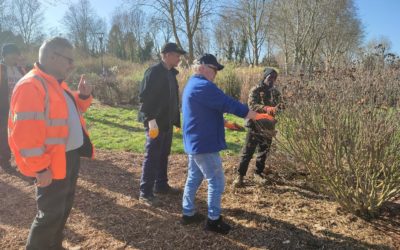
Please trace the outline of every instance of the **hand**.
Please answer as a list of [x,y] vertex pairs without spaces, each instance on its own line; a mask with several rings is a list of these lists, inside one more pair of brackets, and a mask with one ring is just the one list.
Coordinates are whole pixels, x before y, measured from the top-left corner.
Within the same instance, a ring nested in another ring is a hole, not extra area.
[[49,186],[52,182],[52,174],[50,170],[48,169],[46,169],[46,171],[39,173],[36,174],[36,185],[39,187],[45,187]]
[[155,139],[158,136],[159,132],[158,126],[155,119],[151,119],[153,120],[148,121],[149,131],[149,136],[151,139]]
[[178,133],[182,130],[178,127],[175,127],[175,132]]
[[85,75],[83,74],[82,73],[81,78],[78,86],[79,94],[80,94],[84,96],[90,96],[92,92],[92,85],[91,85],[86,82]]
[[266,113],[272,116],[275,116],[277,110],[276,107],[268,106],[264,106],[263,108]]
[[261,120],[263,119],[275,122],[274,116],[273,118],[271,115],[263,113],[258,113],[255,118],[255,120]]
[[247,113],[246,119],[250,119],[255,120],[256,118],[257,113],[255,111],[249,110],[248,115]]

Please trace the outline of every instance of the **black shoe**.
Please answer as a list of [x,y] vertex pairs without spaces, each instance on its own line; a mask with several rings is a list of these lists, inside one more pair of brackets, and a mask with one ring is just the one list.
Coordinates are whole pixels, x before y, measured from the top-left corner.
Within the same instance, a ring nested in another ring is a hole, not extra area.
[[186,225],[191,224],[198,223],[202,222],[205,218],[205,216],[204,215],[197,212],[192,216],[182,215],[181,219],[181,223],[182,225]]
[[236,188],[240,188],[244,186],[244,176],[240,175],[239,176],[238,174],[233,182],[233,187]]
[[231,226],[226,223],[222,220],[222,216],[220,216],[219,219],[215,220],[213,220],[207,219],[207,222],[205,228],[206,231],[212,231],[217,233],[224,234],[224,235],[228,234],[231,229]]
[[139,197],[139,201],[144,204],[150,206],[160,206],[161,204],[161,203],[157,197],[153,196],[154,195],[148,196],[140,195]]
[[156,194],[170,194],[174,195],[175,194],[179,194],[180,192],[180,190],[178,189],[176,189],[168,185],[166,187],[160,188],[154,188],[153,192]]

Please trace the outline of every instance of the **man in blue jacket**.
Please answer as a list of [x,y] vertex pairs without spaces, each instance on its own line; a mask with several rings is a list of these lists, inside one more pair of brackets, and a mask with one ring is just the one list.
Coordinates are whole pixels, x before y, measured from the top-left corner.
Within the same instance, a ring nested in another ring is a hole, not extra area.
[[183,136],[185,152],[188,154],[188,174],[184,190],[183,199],[183,210],[182,223],[187,224],[196,222],[200,222],[203,218],[201,214],[196,212],[195,205],[195,195],[204,177],[208,183],[208,218],[205,229],[211,231],[223,234],[227,234],[230,230],[230,226],[222,220],[221,213],[221,197],[224,190],[224,173],[219,152],[227,148],[225,140],[223,113],[231,113],[242,118],[255,119],[259,119],[266,118],[262,115],[250,110],[244,105],[223,93],[213,82],[218,71],[224,68],[212,54],[205,54],[196,61],[194,68],[194,74],[187,83],[182,96],[183,128]]

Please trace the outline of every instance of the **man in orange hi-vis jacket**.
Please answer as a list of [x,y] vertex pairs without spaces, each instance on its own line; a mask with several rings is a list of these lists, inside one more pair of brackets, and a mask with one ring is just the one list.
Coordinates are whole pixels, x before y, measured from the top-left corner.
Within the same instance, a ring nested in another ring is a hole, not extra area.
[[80,156],[93,157],[93,146],[90,141],[82,114],[90,105],[92,88],[82,76],[77,91],[71,91],[64,81],[74,67],[73,48],[70,42],[64,38],[56,37],[45,41],[39,49],[39,62],[35,63],[34,68],[18,82],[13,92],[11,99],[8,125],[9,143],[19,169],[22,174],[36,178],[36,199],[38,212],[32,224],[27,242],[26,249],[62,249],[63,230],[73,204],[75,190],[80,164]]

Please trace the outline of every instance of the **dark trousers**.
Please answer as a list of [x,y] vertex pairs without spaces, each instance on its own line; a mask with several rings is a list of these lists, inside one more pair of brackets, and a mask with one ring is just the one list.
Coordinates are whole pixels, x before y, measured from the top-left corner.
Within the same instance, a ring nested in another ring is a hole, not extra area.
[[257,147],[258,147],[256,162],[256,168],[255,173],[261,174],[265,168],[265,162],[271,146],[272,142],[272,138],[268,138],[263,135],[259,133],[255,130],[250,128],[247,132],[245,144],[242,150],[241,156],[241,160],[239,165],[238,172],[240,175],[245,176],[247,172],[249,163]]
[[9,166],[11,157],[11,154],[8,142],[7,123],[7,121],[3,119],[5,118],[0,118],[0,164],[2,167],[6,167]]
[[171,150],[172,138],[172,128],[168,132],[160,131],[158,137],[152,140],[149,136],[148,131],[146,131],[146,135],[145,156],[142,167],[142,173],[140,187],[140,196],[153,196],[153,188],[159,189],[168,188],[168,178],[167,174],[168,158]]
[[55,180],[48,186],[43,188],[37,187],[36,190],[36,199],[38,212],[32,224],[27,242],[26,249],[30,250],[31,249],[61,249],[63,238],[63,230],[72,208],[80,165],[80,158],[78,150],[73,150],[66,153],[66,157],[67,175],[65,179],[61,180]]

